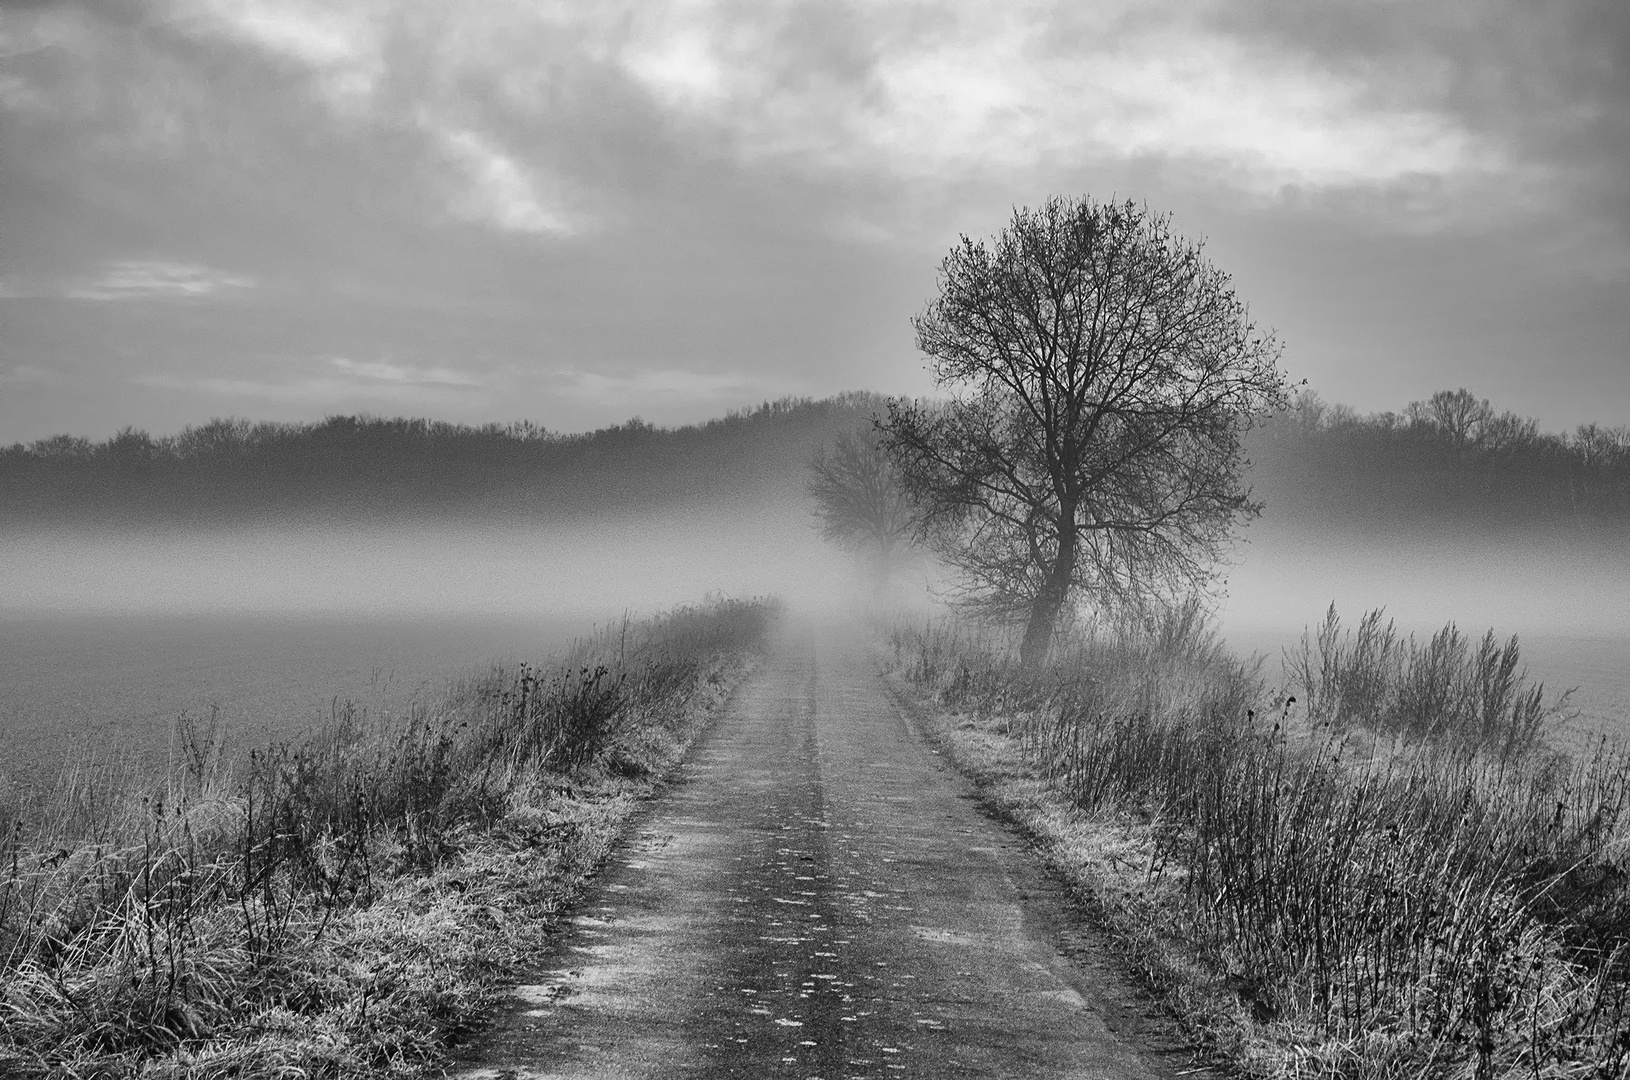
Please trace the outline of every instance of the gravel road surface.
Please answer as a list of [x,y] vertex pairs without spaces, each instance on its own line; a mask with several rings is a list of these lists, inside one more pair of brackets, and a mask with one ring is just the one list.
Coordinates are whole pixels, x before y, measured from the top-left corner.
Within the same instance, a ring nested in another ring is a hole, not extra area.
[[982,813],[972,787],[937,756],[890,694],[852,630],[795,624],[784,629],[777,649],[692,751],[675,782],[644,817],[548,958],[487,1033],[468,1048],[457,1075],[470,1078],[750,1077],[837,1080],[854,1077],[1156,1078],[1177,1075],[1189,1060],[1071,920],[1062,894],[1011,830]]

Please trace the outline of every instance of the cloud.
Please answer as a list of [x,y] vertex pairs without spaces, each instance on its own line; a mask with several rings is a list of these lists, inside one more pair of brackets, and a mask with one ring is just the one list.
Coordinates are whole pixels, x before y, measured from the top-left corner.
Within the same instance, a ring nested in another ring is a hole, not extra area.
[[221,272],[198,264],[157,260],[122,260],[105,263],[98,275],[86,282],[70,286],[65,293],[68,298],[88,300],[122,300],[201,297],[226,290],[251,288],[256,284],[253,278]]
[[1149,158],[1202,161],[1221,167],[1221,179],[1253,194],[1293,185],[1343,187],[1504,172],[1511,164],[1506,147],[1441,101],[1441,75],[1420,64],[1330,65],[1316,51],[1224,16],[1248,4],[1096,4],[1086,11],[1057,2],[825,4],[770,2],[745,7],[730,0],[450,6],[419,0],[331,5],[299,0],[177,0],[178,25],[191,33],[224,38],[305,71],[318,95],[340,112],[400,126],[425,116],[466,116],[465,123],[423,123],[436,153],[452,162],[467,186],[449,199],[456,216],[513,231],[547,234],[571,231],[556,199],[540,195],[535,167],[476,118],[513,123],[530,142],[584,104],[612,72],[643,92],[666,123],[710,131],[745,162],[772,161],[819,173],[869,173],[914,184],[1062,164]]
[[423,368],[383,361],[358,361],[334,356],[318,367],[307,361],[304,372],[281,378],[247,378],[209,375],[201,376],[164,372],[139,375],[132,381],[140,386],[219,398],[282,403],[333,405],[378,402],[393,405],[426,405],[442,399],[449,392],[463,392],[480,388],[484,382],[473,375],[445,367]]
[[328,104],[352,115],[366,112],[386,71],[384,41],[390,5],[359,0],[338,4],[308,0],[175,0],[170,18],[177,26],[195,35],[227,38],[306,69],[313,77],[318,92]]
[[1431,104],[1377,98],[1372,85],[1397,73],[1335,71],[1297,52],[1268,49],[1205,20],[1206,5],[1094,6],[1095,17],[1069,20],[1062,5],[958,2],[937,6],[931,27],[923,28],[923,7],[909,4],[846,8],[852,19],[828,32],[875,45],[858,61],[853,47],[834,62],[809,42],[787,4],[754,10],[777,13],[745,18],[733,3],[667,5],[662,16],[646,19],[622,56],[624,69],[670,109],[727,130],[741,155],[802,162],[823,169],[877,171],[911,180],[1024,171],[1045,163],[1072,164],[1153,157],[1220,164],[1224,180],[1253,193],[1293,184],[1317,186],[1385,185],[1419,175],[1448,176],[1503,170],[1501,148]]
[[740,373],[712,373],[673,368],[651,368],[612,373],[577,370],[556,371],[548,381],[551,391],[581,399],[622,407],[629,403],[672,405],[674,401],[703,402],[784,396],[800,392],[799,380],[786,378],[769,380]]
[[468,185],[452,199],[452,212],[460,217],[511,232],[570,235],[578,228],[564,211],[540,197],[538,177],[487,138],[472,130],[440,129],[436,133]]
[[444,367],[422,368],[382,361],[355,361],[342,357],[334,357],[328,363],[343,376],[365,383],[382,383],[409,386],[457,387],[474,387],[482,385],[480,380],[469,374]]
[[319,69],[376,65],[378,56],[377,33],[369,11],[379,6],[365,3],[342,5],[308,3],[303,0],[202,0],[178,5],[183,14],[191,12],[202,18],[213,18],[225,32]]
[[[771,158],[821,170],[871,170],[910,179],[1031,167],[1041,160],[1167,156],[1220,162],[1242,187],[1373,184],[1421,174],[1444,175],[1500,168],[1500,151],[1447,110],[1375,90],[1418,72],[1330,68],[1303,50],[1271,48],[1209,16],[1231,4],[1097,4],[1085,16],[1062,3],[904,2],[868,5],[770,2],[747,7],[729,0],[453,7],[414,0],[335,7],[298,0],[195,0],[196,24],[306,68],[322,94],[343,110],[374,103],[391,60],[421,67],[417,106],[479,103],[482,88],[496,88],[514,111],[545,117],[573,97],[559,83],[604,64],[642,88],[673,121],[710,125],[747,159]],[[455,130],[436,133],[472,183],[464,215],[524,231],[559,232],[559,214],[536,198],[520,165],[481,134]]]
[[[653,171],[714,154],[749,170],[769,169],[830,185],[881,184],[918,191],[1141,163],[1169,164],[1189,184],[1231,190],[1249,199],[1368,189],[1408,190],[1407,216],[1427,220],[1447,209],[1496,215],[1557,190],[1556,170],[1529,136],[1615,114],[1585,77],[1554,74],[1580,65],[1604,82],[1584,31],[1546,32],[1512,0],[1386,6],[1337,0],[1314,13],[1279,0],[1108,0],[1084,6],[1060,0],[847,3],[803,0],[627,0],[449,5],[432,0],[169,0],[146,79],[175,87],[186,81],[162,35],[231,46],[299,79],[344,128],[386,140],[396,153],[417,142],[393,183],[437,192],[445,216],[505,232],[555,238],[583,230],[582,193],[631,199]],[[207,106],[197,93],[151,91],[142,114],[173,144]],[[13,78],[0,89],[17,102],[42,100],[31,82]],[[1510,19],[1538,46],[1480,24]],[[1381,33],[1395,23],[1412,34]]]
[[11,385],[35,385],[51,383],[59,380],[59,374],[51,369],[30,365],[15,365],[8,371],[0,370],[0,386]]
[[167,373],[154,373],[136,376],[132,382],[141,387],[229,399],[318,404],[331,400],[341,388],[337,379],[309,378],[277,381],[206,376],[190,376]]
[[1343,0],[1311,5],[1295,0],[1232,0],[1212,5],[1213,21],[1232,35],[1280,55],[1304,58],[1362,86],[1370,98],[1426,110],[1499,151],[1530,210],[1577,212],[1602,208],[1619,220],[1620,242],[1630,228],[1630,202],[1624,189],[1630,167],[1630,6],[1619,0],[1560,0],[1539,6],[1520,0],[1395,3]]

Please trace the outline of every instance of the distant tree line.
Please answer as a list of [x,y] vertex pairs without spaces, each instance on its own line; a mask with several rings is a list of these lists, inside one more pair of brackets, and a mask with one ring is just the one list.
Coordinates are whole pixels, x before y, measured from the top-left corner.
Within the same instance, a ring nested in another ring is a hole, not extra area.
[[340,518],[443,515],[545,519],[706,499],[756,497],[775,492],[802,498],[804,469],[812,455],[842,430],[850,430],[883,406],[876,395],[855,393],[822,400],[784,399],[693,426],[663,429],[638,420],[589,433],[561,435],[528,423],[474,427],[429,420],[336,416],[310,424],[218,419],[164,438],[127,428],[102,443],[64,435],[0,449],[0,526],[46,523],[202,524],[294,515]]
[[[0,528],[39,524],[208,524],[303,515],[344,520],[395,516],[513,517],[532,521],[715,500],[809,499],[810,463],[823,449],[829,469],[845,462],[840,434],[872,444],[871,417],[887,415],[885,398],[855,392],[824,400],[786,399],[693,426],[661,428],[637,420],[590,433],[560,434],[526,423],[474,427],[427,420],[338,416],[306,425],[218,419],[164,438],[128,429],[101,443],[65,435],[0,449]],[[1246,435],[1251,497],[1266,504],[1269,516],[1358,528],[1432,525],[1612,527],[1630,526],[1630,429],[1591,424],[1566,434],[1541,432],[1536,421],[1498,410],[1465,390],[1443,391],[1400,411],[1363,415],[1305,392]]]
[[1314,393],[1304,392],[1285,410],[1261,423],[1248,442],[1255,493],[1275,516],[1390,529],[1406,524],[1475,524],[1484,528],[1550,526],[1630,525],[1630,427],[1579,426],[1571,433],[1543,433],[1535,420],[1500,410],[1462,387],[1410,403],[1403,411],[1361,415],[1348,406],[1327,404]]

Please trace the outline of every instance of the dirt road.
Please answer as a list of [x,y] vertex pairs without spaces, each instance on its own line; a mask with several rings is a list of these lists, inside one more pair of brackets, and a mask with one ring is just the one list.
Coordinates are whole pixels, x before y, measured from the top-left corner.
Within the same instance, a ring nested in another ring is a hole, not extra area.
[[1068,925],[1061,895],[1014,834],[981,813],[972,790],[913,730],[851,634],[793,625],[769,660],[692,752],[681,775],[607,869],[551,961],[466,1056],[463,1077],[919,1077],[1154,1078],[1175,1074],[1188,1058],[1160,1037],[1126,988]]

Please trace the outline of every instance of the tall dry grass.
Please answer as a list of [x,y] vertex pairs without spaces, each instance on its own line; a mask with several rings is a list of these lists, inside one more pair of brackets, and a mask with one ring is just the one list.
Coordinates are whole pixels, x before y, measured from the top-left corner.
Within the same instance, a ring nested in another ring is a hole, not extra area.
[[1420,645],[1367,616],[1356,635],[1342,636],[1334,612],[1287,665],[1290,684],[1272,691],[1258,667],[1228,655],[1192,604],[1155,619],[1083,631],[1043,671],[1023,671],[1000,635],[953,623],[893,631],[889,644],[895,668],[950,709],[996,719],[1081,815],[1143,822],[1150,841],[1148,893],[1165,897],[1198,970],[1237,998],[1245,1030],[1236,1041],[1240,1062],[1253,1071],[1280,1076],[1613,1077],[1630,1074],[1630,879],[1625,872],[1630,766],[1606,746],[1589,760],[1568,762],[1543,747],[1543,728],[1565,705],[1526,680],[1515,640],[1500,646],[1490,634],[1474,647],[1451,628]]
[[[424,1068],[470,1018],[480,975],[472,958],[437,953],[469,947],[469,936],[432,928],[416,940],[404,928],[435,906],[418,883],[439,875],[457,891],[471,887],[476,849],[493,858],[525,848],[531,861],[519,887],[545,889],[533,874],[584,872],[600,850],[573,850],[573,835],[592,814],[571,801],[666,765],[766,636],[774,604],[723,601],[605,630],[554,663],[481,672],[400,716],[372,716],[343,705],[313,740],[258,749],[240,770],[226,766],[217,730],[183,721],[177,765],[166,777],[139,779],[113,768],[70,770],[30,823],[9,823],[0,864],[0,1074],[23,1076],[254,1076],[411,1074]],[[381,926],[377,907],[386,907],[404,927]],[[425,955],[397,955],[408,944]]]
[[1355,726],[1447,747],[1511,758],[1525,756],[1539,747],[1547,726],[1565,712],[1571,691],[1547,701],[1543,684],[1532,683],[1523,669],[1516,635],[1501,643],[1491,628],[1474,644],[1451,622],[1422,644],[1412,635],[1402,636],[1379,609],[1365,613],[1355,631],[1343,629],[1333,603],[1318,629],[1304,632],[1299,647],[1285,656],[1291,680],[1303,689],[1308,717],[1343,730]]

